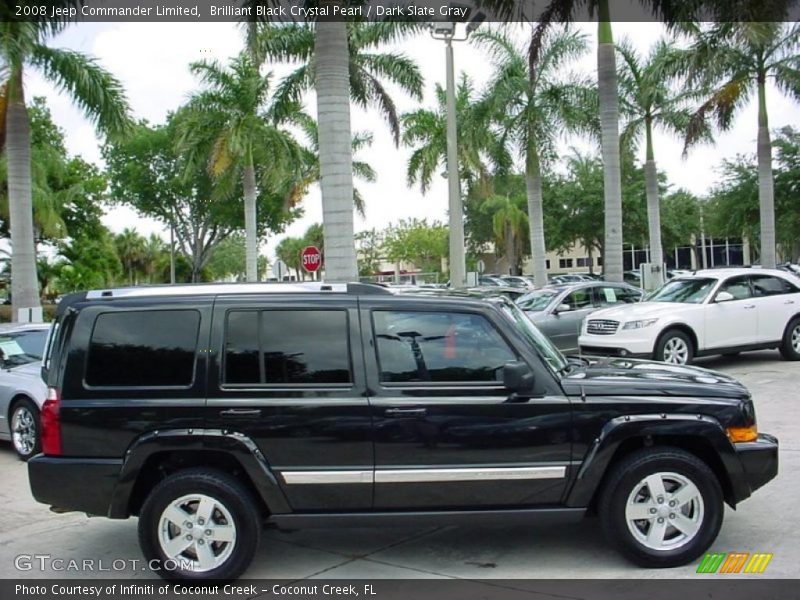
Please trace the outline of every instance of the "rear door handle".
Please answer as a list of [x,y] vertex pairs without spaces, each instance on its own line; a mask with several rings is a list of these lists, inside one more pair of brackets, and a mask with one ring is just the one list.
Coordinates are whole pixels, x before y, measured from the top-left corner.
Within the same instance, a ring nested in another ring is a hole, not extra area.
[[744,306],[744,309],[751,309],[755,308],[755,305],[748,305]]
[[385,410],[385,416],[390,417],[410,417],[414,416],[419,417],[427,415],[427,409],[423,408],[390,408]]
[[788,300],[784,302],[784,304],[791,305],[795,303],[794,300]]
[[261,415],[261,409],[241,409],[233,408],[220,411],[220,416],[225,417],[256,417]]

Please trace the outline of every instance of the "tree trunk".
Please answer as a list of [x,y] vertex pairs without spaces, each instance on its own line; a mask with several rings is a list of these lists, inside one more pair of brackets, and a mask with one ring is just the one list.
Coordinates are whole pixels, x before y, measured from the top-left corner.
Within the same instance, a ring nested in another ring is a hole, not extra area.
[[758,82],[758,131],[757,146],[759,203],[760,211],[760,263],[763,268],[776,268],[776,253],[774,201],[774,186],[772,166],[771,146],[766,103],[765,77],[759,75]]
[[[650,257],[650,262],[660,267],[664,263],[661,236],[660,213],[660,204],[657,171],[654,155],[652,135],[652,122],[648,119],[646,126],[646,141],[647,145],[645,169],[646,190]],[[664,282],[664,274],[660,273],[659,280],[655,282],[657,288]]]
[[[320,185],[322,197],[325,258],[325,277],[327,281],[336,282],[358,281],[358,275],[354,235],[352,161],[349,80],[349,55],[346,23],[320,19],[316,24],[315,49],[315,81],[319,130]],[[321,2],[321,6],[331,6],[338,3],[328,0]]]
[[623,282],[622,221],[620,150],[618,115],[618,96],[615,51],[608,7],[608,0],[601,0],[599,8],[600,19],[598,31],[598,85],[604,179],[604,244],[603,271],[606,281]]
[[529,148],[527,153],[526,166],[526,186],[530,237],[534,283],[537,288],[547,285],[548,279],[546,264],[546,248],[543,217],[542,182],[539,159],[535,149]]
[[18,320],[18,310],[22,308],[35,308],[40,306],[35,252],[31,187],[30,140],[29,122],[22,85],[22,68],[18,67],[12,74],[9,93],[9,102],[6,115],[6,146],[9,213],[9,224],[11,243],[11,269],[12,321]]
[[508,275],[516,275],[515,268],[516,263],[514,254],[514,240],[511,222],[505,224],[505,233],[506,257],[508,265]]
[[258,244],[256,222],[257,217],[256,208],[256,192],[255,173],[252,158],[248,155],[248,164],[245,166],[243,174],[245,221],[246,278],[247,282],[254,282],[258,281],[257,263],[258,251]]

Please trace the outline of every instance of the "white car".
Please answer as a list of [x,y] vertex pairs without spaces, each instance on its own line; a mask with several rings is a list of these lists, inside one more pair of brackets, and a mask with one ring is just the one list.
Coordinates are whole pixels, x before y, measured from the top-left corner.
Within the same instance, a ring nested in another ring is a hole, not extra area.
[[675,364],[689,364],[695,357],[716,354],[735,354],[742,351],[775,348],[788,360],[800,360],[800,279],[787,272],[768,269],[726,268],[699,271],[691,275],[672,279],[640,303],[616,306],[595,312],[583,322],[579,343],[581,353],[649,358]]

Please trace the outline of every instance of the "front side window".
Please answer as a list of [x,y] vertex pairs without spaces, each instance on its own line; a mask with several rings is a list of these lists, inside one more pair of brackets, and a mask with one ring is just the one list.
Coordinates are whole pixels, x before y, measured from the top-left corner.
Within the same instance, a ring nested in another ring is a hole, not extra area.
[[227,384],[273,385],[314,384],[320,385],[347,384],[352,381],[351,375],[347,313],[343,310],[245,310],[229,312],[226,319],[226,330],[224,380]]
[[428,382],[444,383],[473,382],[502,382],[502,372],[504,364],[516,360],[516,355],[490,322],[484,316],[467,313],[375,311],[373,315],[374,334],[377,348],[381,382],[388,383]]
[[733,296],[733,300],[743,300],[751,297],[751,291],[747,276],[740,276],[738,277],[734,277],[724,282],[720,287],[718,294],[722,292],[728,292]]
[[105,387],[185,387],[191,385],[194,379],[194,368],[201,314],[195,310],[153,310],[104,313],[97,317],[90,341],[85,380],[88,386]]

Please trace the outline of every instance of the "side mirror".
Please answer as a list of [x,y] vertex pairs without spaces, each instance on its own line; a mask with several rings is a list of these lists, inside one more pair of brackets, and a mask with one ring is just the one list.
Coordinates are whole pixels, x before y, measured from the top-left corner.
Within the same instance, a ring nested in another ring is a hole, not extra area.
[[734,296],[730,293],[725,291],[721,291],[716,295],[715,302],[718,303],[722,302],[726,302],[734,300]]
[[554,314],[558,314],[566,312],[571,312],[572,308],[569,304],[563,303],[557,306],[554,312]]
[[535,379],[534,375],[529,366],[523,362],[518,361],[506,363],[503,368],[503,384],[511,393],[527,393],[533,390]]

